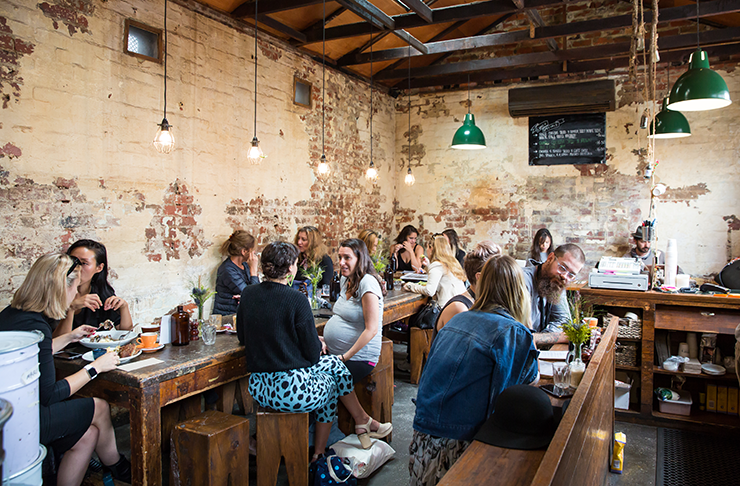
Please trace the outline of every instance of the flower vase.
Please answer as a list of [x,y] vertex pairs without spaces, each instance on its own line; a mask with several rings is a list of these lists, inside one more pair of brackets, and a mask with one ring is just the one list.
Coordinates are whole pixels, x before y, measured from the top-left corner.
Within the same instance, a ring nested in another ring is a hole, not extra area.
[[583,343],[574,343],[575,347],[575,357],[569,366],[570,368],[570,386],[575,389],[580,383],[585,372],[586,365],[583,362],[581,358],[582,354],[582,349]]
[[311,309],[314,310],[318,310],[319,308],[319,299],[317,298],[316,291],[316,286],[313,286],[311,296],[309,300],[310,300]]

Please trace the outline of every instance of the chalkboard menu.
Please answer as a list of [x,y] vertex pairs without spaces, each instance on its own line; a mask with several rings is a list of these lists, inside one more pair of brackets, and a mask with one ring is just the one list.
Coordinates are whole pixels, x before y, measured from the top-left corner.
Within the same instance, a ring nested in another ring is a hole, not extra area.
[[605,163],[606,149],[606,113],[595,113],[593,114],[558,115],[529,118],[529,165],[556,165]]

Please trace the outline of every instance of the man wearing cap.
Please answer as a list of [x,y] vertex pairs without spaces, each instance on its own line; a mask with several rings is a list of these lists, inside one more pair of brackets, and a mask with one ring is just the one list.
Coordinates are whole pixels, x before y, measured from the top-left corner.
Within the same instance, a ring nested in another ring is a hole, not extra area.
[[576,244],[566,244],[558,247],[554,252],[549,254],[545,262],[539,265],[523,268],[526,284],[530,294],[532,310],[531,314],[532,328],[535,343],[538,348],[557,343],[565,343],[569,341],[561,329],[563,323],[568,322],[571,318],[566,296],[565,290],[569,281],[573,280],[582,268],[585,262],[585,256],[583,252]]
[[[651,247],[651,241],[648,239],[643,239],[643,226],[638,226],[636,230],[632,235],[635,246],[627,253],[622,257],[627,258],[639,259],[641,263],[643,273],[648,272],[648,267],[653,265],[654,257]],[[664,253],[656,249],[655,254],[657,257],[659,265],[665,265],[665,257]]]

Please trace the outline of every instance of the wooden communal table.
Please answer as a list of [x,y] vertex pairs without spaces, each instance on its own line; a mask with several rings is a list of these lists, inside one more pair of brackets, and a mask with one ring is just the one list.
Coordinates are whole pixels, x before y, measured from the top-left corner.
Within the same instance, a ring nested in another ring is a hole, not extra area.
[[[188,346],[177,346],[167,345],[162,351],[147,355],[143,354],[131,363],[148,358],[156,358],[164,362],[131,372],[116,370],[100,374],[79,391],[79,395],[103,398],[110,403],[127,408],[130,414],[131,456],[133,484],[145,486],[162,484],[162,451],[169,449],[168,439],[162,444],[163,425],[166,433],[179,421],[176,407],[172,420],[168,420],[163,408],[193,397],[197,404],[189,404],[197,410],[189,414],[200,412],[200,393],[244,377],[247,373],[244,352],[235,335],[219,334],[213,346],[205,346],[202,340],[193,341]],[[58,377],[63,378],[80,370],[87,362],[80,359],[71,361],[56,359],[55,363]]]
[[[639,361],[636,366],[617,365],[617,369],[639,373],[640,383],[632,384],[641,386],[639,410],[617,411],[619,418],[655,424],[669,420],[688,426],[695,424],[708,424],[721,426],[740,427],[740,420],[737,416],[713,413],[699,410],[699,392],[703,392],[707,382],[714,382],[719,385],[737,387],[737,378],[730,372],[720,377],[712,377],[706,374],[694,375],[678,372],[670,372],[655,364],[655,330],[675,331],[679,334],[687,332],[709,332],[732,335],[740,322],[740,298],[707,294],[676,294],[650,291],[646,292],[584,288],[578,289],[582,296],[595,304],[621,309],[621,315],[630,310],[642,315],[642,333],[640,339],[634,339],[640,344]],[[667,386],[667,384],[656,385],[656,379],[667,379],[666,375],[682,375],[688,380],[684,389],[691,390],[694,404],[690,417],[661,413],[653,396],[654,386]],[[672,344],[672,353],[677,354],[678,341]]]
[[440,486],[458,486],[478,484],[515,486],[520,485],[582,485],[587,486],[604,484],[609,466],[609,456],[613,439],[614,407],[614,347],[618,323],[615,318],[609,325],[587,368],[581,383],[571,401],[548,448],[544,450],[527,451],[502,448],[474,441],[441,481]]

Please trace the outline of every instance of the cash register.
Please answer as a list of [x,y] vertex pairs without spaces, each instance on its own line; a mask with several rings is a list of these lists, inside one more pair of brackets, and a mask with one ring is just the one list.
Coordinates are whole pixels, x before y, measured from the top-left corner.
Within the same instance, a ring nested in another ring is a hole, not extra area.
[[589,276],[589,286],[592,288],[599,288],[617,290],[627,290],[646,291],[649,289],[648,280],[648,274],[641,274],[641,262],[636,259],[632,258],[602,257],[597,268],[593,269]]

